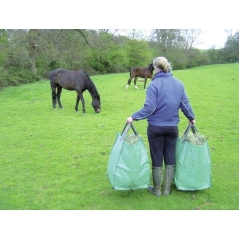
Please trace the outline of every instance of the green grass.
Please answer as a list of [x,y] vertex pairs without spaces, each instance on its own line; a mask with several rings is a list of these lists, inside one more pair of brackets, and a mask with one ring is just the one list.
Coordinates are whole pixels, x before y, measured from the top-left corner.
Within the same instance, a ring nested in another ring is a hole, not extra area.
[[[174,185],[170,196],[157,198],[148,193],[146,189],[132,191],[116,191],[112,189],[106,174],[109,156],[117,133],[122,131],[127,117],[142,107],[145,99],[145,92],[143,88],[143,82],[138,82],[139,90],[134,89],[133,84],[126,91],[125,87],[129,74],[115,74],[96,76],[91,77],[95,83],[101,96],[102,104],[102,110],[101,114],[95,114],[91,104],[91,98],[88,92],[84,93],[86,104],[86,112],[84,116],[79,103],[79,113],[75,113],[74,109],[76,93],[71,91],[63,90],[62,97],[63,110],[52,110],[50,85],[48,80],[20,86],[0,89],[0,159],[1,164],[0,179],[0,209],[33,209],[37,210],[52,209],[92,210],[119,209],[147,210],[156,209],[188,210],[197,209],[207,210],[224,209],[239,209],[238,199],[239,173],[238,155],[239,131],[238,111],[239,105],[239,64],[229,64],[199,67],[187,70],[174,71],[174,75],[184,82],[187,93],[196,115],[197,127],[200,133],[208,137],[212,161],[212,188],[200,191],[190,192],[177,191]],[[146,131],[147,120],[134,122],[135,127],[143,138],[148,151]],[[188,121],[180,112],[181,120],[179,126],[181,135],[186,128]]]

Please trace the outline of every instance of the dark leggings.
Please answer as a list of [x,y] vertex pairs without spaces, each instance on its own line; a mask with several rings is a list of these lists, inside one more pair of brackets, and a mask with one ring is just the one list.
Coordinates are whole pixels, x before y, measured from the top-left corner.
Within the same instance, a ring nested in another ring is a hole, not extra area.
[[178,126],[160,126],[148,125],[147,131],[149,144],[150,151],[152,162],[152,166],[157,167],[162,167],[163,161],[164,160],[165,165],[174,165],[175,163],[176,144],[178,136]]

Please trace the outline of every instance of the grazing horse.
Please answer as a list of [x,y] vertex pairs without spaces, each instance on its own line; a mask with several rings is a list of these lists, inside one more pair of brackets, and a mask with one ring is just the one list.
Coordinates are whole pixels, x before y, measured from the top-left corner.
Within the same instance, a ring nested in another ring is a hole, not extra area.
[[152,63],[147,67],[133,67],[130,72],[130,77],[126,86],[126,88],[127,90],[129,86],[133,78],[134,78],[134,86],[137,90],[138,88],[136,82],[138,77],[143,78],[144,78],[144,90],[146,87],[147,80],[148,78],[152,79],[153,75],[153,72],[154,68]]
[[95,112],[95,113],[99,113],[101,109],[100,108],[100,96],[95,85],[88,75],[83,71],[79,70],[80,71],[71,71],[63,69],[55,69],[48,74],[50,81],[52,93],[52,101],[53,107],[55,110],[57,101],[59,106],[59,107],[63,109],[60,98],[62,90],[62,88],[72,91],[74,90],[78,93],[77,94],[75,109],[77,113],[78,111],[78,105],[80,100],[81,100],[83,113],[85,113],[85,102],[83,96],[83,91],[88,90],[92,98],[92,107],[94,108]]

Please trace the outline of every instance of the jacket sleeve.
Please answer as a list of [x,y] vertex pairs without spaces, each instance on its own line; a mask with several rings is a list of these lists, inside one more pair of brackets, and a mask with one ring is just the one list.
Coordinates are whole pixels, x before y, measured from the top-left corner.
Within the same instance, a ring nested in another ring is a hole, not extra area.
[[195,115],[194,114],[191,106],[189,102],[189,100],[185,91],[184,91],[181,99],[180,106],[179,106],[184,115],[190,120],[194,120],[195,119]]
[[138,111],[132,114],[133,121],[134,120],[141,120],[145,119],[155,111],[157,104],[157,95],[156,88],[152,87],[149,86],[146,93],[146,100],[143,107]]

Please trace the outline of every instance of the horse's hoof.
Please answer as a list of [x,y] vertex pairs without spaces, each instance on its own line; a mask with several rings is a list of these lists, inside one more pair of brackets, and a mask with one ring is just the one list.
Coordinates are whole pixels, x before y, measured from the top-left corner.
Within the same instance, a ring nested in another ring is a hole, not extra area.
[[79,113],[79,111],[76,111],[76,113]]
[[129,85],[128,86],[127,84],[126,89],[128,89]]

